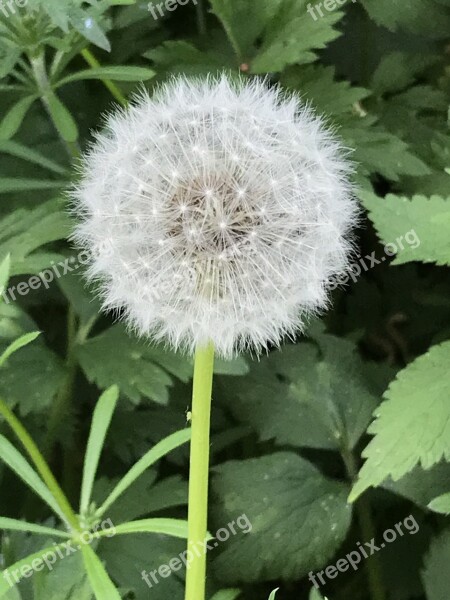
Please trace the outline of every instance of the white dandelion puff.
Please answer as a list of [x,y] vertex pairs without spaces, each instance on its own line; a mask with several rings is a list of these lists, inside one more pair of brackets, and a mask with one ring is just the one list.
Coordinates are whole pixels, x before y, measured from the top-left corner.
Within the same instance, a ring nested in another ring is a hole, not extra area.
[[129,109],[110,115],[105,130],[84,158],[81,180],[72,195],[79,222],[73,239],[92,252],[87,276],[99,282],[105,309],[117,310],[138,333],[190,351],[202,343],[213,342],[218,354],[226,358],[243,349],[261,350],[302,329],[306,318],[327,306],[328,282],[347,268],[357,208],[349,182],[350,166],[339,143],[314,113],[295,96],[288,96],[260,81],[234,83],[225,78],[202,80],[175,79],[160,88],[151,99],[142,95]]

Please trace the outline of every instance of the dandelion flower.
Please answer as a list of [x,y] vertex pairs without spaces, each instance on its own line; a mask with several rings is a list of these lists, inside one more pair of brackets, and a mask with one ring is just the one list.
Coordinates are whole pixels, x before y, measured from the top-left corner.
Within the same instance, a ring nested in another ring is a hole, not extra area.
[[236,351],[247,349],[258,351],[302,329],[306,318],[326,307],[330,280],[347,269],[351,233],[357,211],[348,178],[351,168],[339,143],[316,115],[295,96],[289,96],[261,81],[231,82],[224,77],[202,81],[176,78],[159,88],[152,99],[143,94],[130,108],[110,116],[104,129],[83,161],[81,182],[72,194],[80,221],[75,234],[76,241],[91,251],[88,277],[99,282],[105,308],[117,310],[137,333],[192,351],[201,344],[212,342],[218,354],[228,358]]

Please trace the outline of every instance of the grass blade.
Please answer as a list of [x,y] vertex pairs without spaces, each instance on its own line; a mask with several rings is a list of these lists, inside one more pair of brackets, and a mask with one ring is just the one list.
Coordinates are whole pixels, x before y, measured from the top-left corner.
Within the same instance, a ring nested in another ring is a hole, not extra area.
[[15,519],[12,519],[4,517],[0,517],[0,529],[7,530],[11,530],[29,532],[42,535],[60,537],[65,538],[69,538],[72,536],[69,533],[59,530],[52,528],[39,525]]
[[16,340],[10,344],[0,357],[0,367],[2,367],[8,358],[13,354],[23,347],[33,342],[40,334],[40,332],[31,332],[20,337]]
[[83,545],[81,548],[84,563],[88,578],[95,596],[96,600],[121,600],[121,596],[108,575],[101,561],[89,545]]
[[[114,535],[142,533],[152,533],[163,534],[183,539],[187,539],[188,535],[187,521],[183,520],[167,518],[151,518],[124,523],[114,527]],[[111,530],[99,531],[98,533],[100,537],[111,536]]]
[[106,435],[116,406],[119,395],[119,390],[117,386],[113,386],[102,394],[94,411],[84,464],[80,504],[80,514],[84,514],[88,511],[93,487],[101,453],[103,448]]
[[101,516],[134,481],[138,478],[152,465],[158,460],[176,448],[188,442],[191,436],[191,429],[184,429],[173,434],[164,439],[157,444],[142,457],[128,472],[119,482],[99,509],[97,514]]
[[14,471],[41,499],[45,501],[65,523],[66,519],[54,497],[48,488],[33,469],[27,461],[13,445],[2,435],[0,435],[0,459]]

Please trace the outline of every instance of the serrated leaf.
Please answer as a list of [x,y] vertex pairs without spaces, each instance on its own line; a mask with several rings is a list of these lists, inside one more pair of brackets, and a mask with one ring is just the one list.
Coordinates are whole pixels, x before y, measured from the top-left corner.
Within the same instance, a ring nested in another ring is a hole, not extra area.
[[446,342],[433,348],[400,372],[385,394],[385,400],[375,412],[376,419],[367,431],[375,436],[363,452],[363,456],[367,459],[359,474],[359,478],[352,491],[350,498],[352,502],[369,487],[378,485],[390,476],[395,482],[419,464],[426,470],[444,458],[450,461],[450,405],[448,401],[448,365],[450,358],[450,342]]
[[228,582],[239,580],[246,583],[276,579],[294,580],[302,577],[310,571],[321,567],[331,558],[347,534],[351,519],[351,507],[346,503],[347,485],[325,478],[312,464],[293,453],[284,452],[253,459],[229,462],[214,468],[213,489],[219,503],[214,510],[214,522],[219,526],[245,515],[252,529],[246,533],[242,531],[224,544],[224,550],[214,562],[214,571],[221,581]]
[[[0,223],[0,257],[5,257],[9,252],[11,256],[11,275],[33,274],[38,271],[30,270],[26,260],[33,256],[34,252],[46,244],[63,239],[69,234],[72,225],[61,200],[52,200],[41,204],[37,207],[32,209],[21,208],[3,217]],[[49,269],[53,266],[50,261],[45,266]],[[53,270],[54,279],[57,275]],[[14,301],[14,296],[9,298]]]
[[353,86],[347,81],[337,81],[334,67],[318,65],[305,65],[292,67],[286,70],[281,77],[281,85],[297,90],[304,101],[311,103],[313,107],[330,118],[339,122],[341,115],[351,115],[356,123],[361,118],[354,113],[354,105],[369,97],[371,92],[365,88]]
[[86,514],[90,504],[92,491],[100,457],[104,444],[106,436],[119,396],[119,391],[117,386],[113,386],[104,392],[100,398],[94,411],[84,463],[80,503],[80,514]]
[[227,389],[235,390],[235,399],[231,398],[231,406],[240,419],[250,423],[258,432],[262,440],[275,440],[277,444],[337,450],[354,447],[365,430],[378,400],[376,390],[364,373],[364,364],[352,343],[329,335],[318,336],[319,347],[311,343],[288,345],[253,364],[251,373],[248,377],[231,382]]
[[447,600],[450,587],[450,570],[447,568],[450,563],[450,530],[447,529],[438,537],[432,543],[428,554],[425,560],[425,566],[422,577],[426,593],[427,600]]
[[0,368],[4,365],[8,358],[23,347],[33,342],[42,332],[32,332],[24,335],[19,338],[10,344],[6,349],[0,356]]
[[[397,254],[393,264],[402,264],[413,261],[434,262],[440,265],[450,265],[450,242],[448,234],[450,223],[450,198],[446,199],[436,196],[428,198],[421,196],[415,196],[410,199],[390,194],[383,199],[368,192],[363,192],[359,195],[364,205],[369,211],[369,215],[381,239],[387,244],[392,244],[397,250]],[[410,237],[412,243],[407,243]]]
[[201,51],[192,44],[183,40],[167,40],[160,46],[145,53],[144,57],[150,60],[154,63],[159,74],[163,74],[205,75],[217,72],[222,72],[225,66],[232,67],[232,61],[222,54],[217,57],[212,51]]
[[323,48],[340,34],[332,26],[343,16],[340,11],[329,12],[317,22],[313,21],[307,10],[308,1],[304,0],[213,0],[212,5],[215,13],[221,21],[237,56],[238,63],[248,63],[251,72],[256,74],[270,72],[281,71],[287,66],[297,63],[308,63],[314,61],[316,57],[315,50]]
[[428,0],[426,6],[422,0],[409,0],[407,10],[402,0],[361,0],[362,4],[369,14],[372,19],[379,25],[381,25],[395,32],[401,29],[410,31],[417,34],[439,39],[447,37],[450,24],[450,17],[448,9],[447,9],[434,0]]
[[77,353],[82,367],[90,381],[94,381],[100,388],[106,388],[113,384],[117,384],[123,393],[129,397],[133,402],[138,403],[143,395],[161,404],[167,404],[169,397],[169,389],[173,384],[173,376],[185,381],[189,380],[192,375],[192,366],[190,361],[183,357],[128,335],[123,325],[118,324],[79,347]]
[[96,600],[121,600],[121,596],[108,575],[100,559],[89,545],[82,545],[81,550],[84,564],[88,577],[90,583],[95,596]]
[[[41,412],[51,405],[52,400],[63,383],[66,372],[63,362],[56,354],[47,347],[42,340],[21,349],[20,353],[14,354],[2,368],[0,380],[0,395],[6,398],[11,407],[18,405],[22,415]],[[22,376],[26,372],[26,377]]]
[[397,51],[384,55],[372,77],[371,85],[371,89],[377,93],[380,94],[397,92],[404,89],[414,83],[416,76],[426,68],[432,66],[436,61],[436,57],[419,54],[414,54]]
[[149,68],[129,66],[108,66],[104,67],[94,68],[77,72],[64,78],[57,82],[57,87],[59,87],[73,82],[92,79],[109,80],[129,82],[147,81],[155,76],[155,72]]
[[429,505],[430,510],[439,513],[446,515],[450,515],[450,492],[440,496],[434,499]]
[[8,140],[14,136],[21,126],[26,115],[37,98],[37,96],[29,96],[19,100],[10,108],[0,123],[0,141]]
[[288,65],[314,62],[317,57],[317,50],[325,48],[328,43],[339,37],[340,33],[333,27],[341,18],[343,13],[337,10],[327,13],[315,23],[307,12],[308,0],[285,0],[280,6],[277,15],[271,20],[263,38],[263,43],[255,58],[251,62],[251,73],[260,74],[268,72],[281,71]]
[[430,503],[437,497],[443,495],[450,487],[450,463],[443,462],[434,466],[427,470],[417,467],[397,481],[393,481],[390,478],[383,482],[382,487],[413,502],[425,510],[429,507]]

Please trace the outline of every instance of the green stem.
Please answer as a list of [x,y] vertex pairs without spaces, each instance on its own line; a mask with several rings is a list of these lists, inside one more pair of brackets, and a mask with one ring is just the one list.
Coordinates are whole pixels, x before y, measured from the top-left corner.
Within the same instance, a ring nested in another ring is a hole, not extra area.
[[30,435],[7,405],[0,399],[0,413],[5,419],[20,441],[30,457],[40,475],[55,498],[62,511],[66,517],[68,523],[74,531],[79,531],[80,529],[77,517],[72,508],[64,493],[56,480],[47,463]]
[[[127,104],[127,100],[126,98],[116,84],[111,81],[106,79],[101,79],[106,88],[110,91],[112,95],[124,108]],[[97,68],[102,67],[100,63],[89,49],[84,49],[81,53],[83,57],[87,63],[92,68]]]
[[[372,600],[386,600],[386,594],[383,579],[382,567],[378,556],[374,555],[367,560],[366,565],[366,570],[368,579],[370,594]],[[367,497],[363,495],[358,500],[355,505],[360,529],[363,538],[368,541],[376,537],[376,529],[374,523],[371,506]],[[352,483],[356,482],[358,475],[358,469],[355,457],[352,451],[345,448],[341,448],[341,454],[347,470],[348,475]]]
[[[201,549],[207,535],[208,493],[210,438],[210,423],[212,388],[214,360],[214,346],[210,344],[197,350],[195,358],[192,411],[192,431],[190,456],[189,500],[188,523],[188,550],[196,548]],[[193,552],[194,557],[187,571],[185,600],[205,600],[206,564],[206,554],[201,551],[200,556]]]

